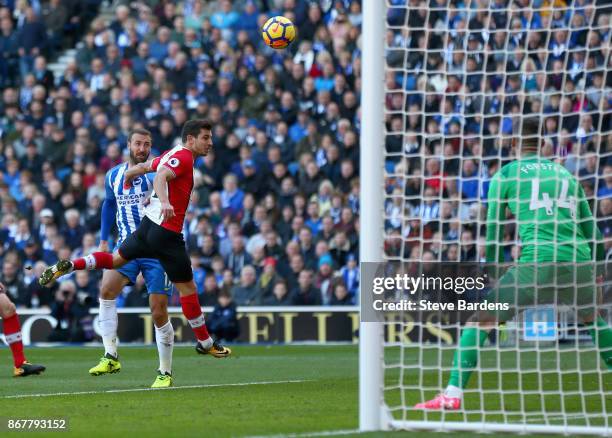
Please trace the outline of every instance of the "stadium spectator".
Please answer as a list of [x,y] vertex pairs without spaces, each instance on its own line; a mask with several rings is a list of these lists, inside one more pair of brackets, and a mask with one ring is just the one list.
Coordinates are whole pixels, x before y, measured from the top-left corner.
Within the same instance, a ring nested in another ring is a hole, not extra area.
[[0,50],[1,54],[0,59],[0,86],[2,87],[14,85],[16,75],[18,59],[18,36],[13,24],[12,20],[7,17],[0,18]]
[[340,275],[349,294],[354,301],[358,293],[360,281],[360,275],[358,266],[358,262],[354,254],[350,253],[347,257],[347,262],[346,266],[342,267],[340,271]]
[[78,210],[74,209],[69,209],[64,213],[65,224],[60,231],[65,239],[66,243],[71,250],[77,249],[80,245],[85,231],[84,227],[80,223],[80,215]]
[[271,230],[265,234],[265,244],[263,248],[266,257],[273,257],[277,261],[283,256],[284,250],[280,244],[281,240],[275,230]]
[[309,269],[305,269],[300,272],[298,278],[297,287],[292,292],[292,303],[295,305],[319,305],[322,303],[321,298],[321,292],[314,287],[313,282],[313,272]]
[[333,260],[329,253],[324,253],[319,258],[318,265],[318,269],[314,283],[316,287],[321,293],[321,301],[325,306],[331,303],[333,288],[331,284],[333,275]]
[[[215,304],[220,280],[238,277],[250,263],[254,274],[253,285],[260,281],[268,257],[276,259],[276,275],[287,281],[291,301],[303,270],[319,271],[319,259],[327,247],[333,261],[331,283],[340,275],[352,301],[358,282],[355,264],[359,228],[359,164],[361,43],[357,40],[362,20],[360,1],[337,2],[324,12],[317,2],[281,2],[284,10],[273,9],[278,1],[160,2],[153,8],[127,1],[118,6],[109,24],[95,16],[99,2],[65,2],[43,1],[40,17],[25,1],[18,11],[1,6],[0,25],[0,162],[1,258],[29,240],[16,236],[21,219],[27,219],[30,235],[39,242],[39,251],[28,254],[32,261],[54,263],[61,252],[83,251],[84,233],[99,231],[96,215],[104,197],[104,172],[123,161],[127,132],[137,126],[152,130],[157,154],[174,146],[180,126],[191,117],[207,117],[214,122],[214,152],[198,163],[191,218],[186,226],[186,243],[205,273],[203,290],[211,292],[209,304]],[[385,75],[387,109],[385,149],[387,208],[385,249],[388,255],[409,257],[419,241],[436,239],[434,258],[454,261],[479,258],[476,243],[483,232],[472,225],[487,210],[469,206],[486,198],[492,175],[516,155],[511,137],[518,129],[522,114],[540,113],[548,152],[584,180],[602,221],[611,190],[610,79],[604,54],[609,35],[606,14],[589,15],[580,8],[550,14],[541,9],[518,14],[513,8],[498,8],[489,16],[477,7],[465,17],[460,4],[450,3],[447,11],[417,7],[419,13],[403,16],[400,8],[390,8],[387,22],[409,28],[389,30],[387,61],[402,69]],[[262,44],[258,29],[265,17],[281,12],[296,19],[299,39],[285,51],[273,51]],[[62,46],[78,49],[63,72],[53,78],[49,66]],[[79,216],[68,225],[65,214],[75,207]],[[244,237],[243,249],[233,247],[236,234]],[[218,270],[211,272],[215,257],[223,258]],[[34,305],[33,299],[17,299],[17,304]],[[18,260],[17,272],[22,272],[23,260]]]
[[244,192],[238,187],[238,183],[236,175],[232,174],[228,174],[223,181],[223,189],[221,192],[221,205],[224,211],[235,217],[242,211],[242,204],[244,196]]
[[86,330],[88,326],[89,317],[87,308],[81,305],[77,298],[77,288],[75,284],[72,280],[66,280],[60,284],[56,293],[55,298],[51,306],[51,315],[57,320],[57,324],[53,329],[48,338],[49,342],[84,342],[87,338]]
[[[43,86],[47,92],[52,88],[54,81],[53,75],[51,71],[47,69],[47,62],[45,56],[37,56],[34,61],[32,72],[36,81],[36,83]],[[58,0],[51,0],[56,2]]]
[[56,284],[49,288],[41,286],[36,280],[42,273],[47,266],[44,262],[40,261],[35,263],[31,272],[32,278],[26,287],[23,298],[23,305],[30,308],[50,308],[57,286]]
[[342,281],[338,281],[331,285],[332,292],[331,295],[330,304],[335,306],[342,305],[349,305],[353,304],[352,298],[348,291],[346,286]]
[[9,260],[6,256],[2,265],[2,277],[6,292],[11,299],[16,305],[23,304],[22,302],[25,298],[25,286],[22,280],[21,275],[18,269],[17,260]]
[[267,256],[263,262],[263,271],[257,281],[257,302],[261,303],[269,298],[272,294],[275,283],[281,280],[277,273],[276,268],[277,261],[273,256]]
[[225,262],[226,266],[233,272],[234,276],[238,277],[240,274],[244,266],[249,265],[252,261],[252,257],[245,249],[244,237],[240,235],[237,235],[232,238],[231,243],[231,250],[230,254],[226,257]]
[[467,159],[463,162],[463,166],[460,184],[459,188],[463,198],[468,201],[472,201],[477,199],[478,197],[479,182],[477,172],[478,172],[478,168],[472,159]]
[[42,53],[45,48],[47,41],[46,29],[44,23],[40,21],[33,7],[27,7],[25,11],[25,20],[19,29],[18,40],[19,66],[22,77],[27,75],[31,71],[34,57]]
[[287,284],[284,280],[278,280],[274,285],[272,292],[272,294],[263,300],[262,305],[267,306],[287,306],[292,304],[292,298],[289,292]]
[[210,275],[206,275],[204,282],[204,288],[203,293],[199,294],[200,302],[202,306],[208,306],[212,307],[216,305],[220,291],[220,289],[214,276]]
[[242,268],[240,276],[240,284],[231,288],[231,295],[234,302],[239,306],[257,304],[257,284],[256,286],[257,278],[255,269],[252,265],[247,265]]
[[603,169],[603,173],[602,177],[598,180],[599,186],[598,185],[597,197],[602,199],[611,198],[612,196],[612,164],[607,164]]
[[[33,267],[37,261],[41,259],[41,254],[40,247],[38,241],[34,237],[30,237],[25,243],[21,254],[21,258],[24,265],[25,266]],[[28,285],[31,279],[30,277],[24,279],[24,284]]]
[[207,324],[209,332],[218,340],[222,340],[227,342],[231,342],[237,338],[240,332],[237,317],[237,312],[236,305],[232,299],[232,295],[226,291],[221,291],[219,294],[217,303],[214,307],[213,312],[208,315]]

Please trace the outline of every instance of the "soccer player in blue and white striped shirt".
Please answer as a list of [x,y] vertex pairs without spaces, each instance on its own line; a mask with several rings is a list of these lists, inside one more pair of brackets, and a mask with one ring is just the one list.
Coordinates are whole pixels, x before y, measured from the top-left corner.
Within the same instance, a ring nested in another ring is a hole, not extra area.
[[[116,303],[116,298],[124,287],[135,282],[138,274],[142,272],[149,295],[149,300],[153,318],[160,361],[158,375],[152,387],[166,387],[172,385],[172,373],[171,369],[174,334],[173,328],[169,320],[167,311],[168,299],[172,292],[171,285],[159,261],[152,258],[134,259],[117,270],[104,270],[100,293],[99,326],[101,330],[105,352],[98,365],[89,370],[90,374],[96,376],[120,371],[121,367],[117,352],[117,331],[118,321]],[[134,178],[128,188],[124,183],[124,172],[132,166],[147,161],[151,152],[152,138],[150,131],[142,129],[135,129],[128,135],[129,161],[116,166],[108,171],[105,179],[106,197],[102,207],[102,217],[100,251],[109,252],[108,240],[113,221],[117,223],[118,235],[117,247],[137,228],[145,214],[145,205],[153,189],[153,173]]]

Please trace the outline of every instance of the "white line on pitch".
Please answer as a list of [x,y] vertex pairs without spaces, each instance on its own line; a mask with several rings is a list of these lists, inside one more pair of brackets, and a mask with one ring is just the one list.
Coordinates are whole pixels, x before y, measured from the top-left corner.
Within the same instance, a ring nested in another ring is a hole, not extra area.
[[284,381],[272,381],[250,382],[238,383],[216,384],[191,385],[170,387],[168,388],[142,388],[120,389],[97,391],[62,392],[54,393],[26,394],[5,396],[1,397],[4,399],[21,398],[46,397],[52,396],[75,395],[100,394],[106,394],[149,391],[168,390],[193,389],[204,388],[243,386],[260,385],[277,384],[300,383],[312,381],[313,380],[286,380]]
[[284,434],[268,435],[252,436],[248,436],[245,438],[304,438],[309,437],[332,436],[338,436],[352,434],[360,434],[361,432],[357,429],[352,429],[350,430],[322,431],[318,432],[311,432]]
[[[351,430],[341,430],[331,431],[309,432],[284,434],[264,435],[248,436],[245,438],[301,438],[312,437],[335,436],[339,436],[351,434],[361,434],[362,432],[357,429]],[[539,420],[540,422],[545,419],[550,421],[563,420],[569,420],[581,418],[586,418],[581,414],[569,414],[564,416],[560,415],[547,416],[539,415],[529,416],[525,422],[528,423],[534,422]],[[515,425],[517,423],[510,420],[507,424]]]

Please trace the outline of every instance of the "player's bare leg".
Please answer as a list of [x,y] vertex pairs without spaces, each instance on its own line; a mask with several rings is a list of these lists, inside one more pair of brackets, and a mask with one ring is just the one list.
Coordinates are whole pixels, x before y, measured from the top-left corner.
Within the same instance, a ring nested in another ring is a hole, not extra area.
[[93,376],[115,373],[121,371],[121,365],[118,359],[117,346],[117,334],[118,320],[116,304],[116,299],[125,285],[130,282],[125,276],[118,272],[113,270],[106,270],[103,275],[102,283],[100,288],[99,307],[99,315],[98,320],[104,346],[105,352],[98,364],[90,369],[89,373]]
[[35,374],[39,374],[45,371],[46,367],[42,365],[32,364],[27,361],[24,355],[19,319],[15,306],[4,292],[4,285],[0,284],[0,316],[3,321],[3,328],[6,341],[10,347],[14,363],[14,377],[23,377]]
[[196,351],[200,354],[209,354],[215,357],[220,358],[226,357],[231,354],[231,350],[211,338],[205,324],[205,319],[200,306],[195,283],[193,279],[187,282],[173,283],[179,292],[182,310],[189,323],[193,330],[197,340]]
[[53,281],[76,270],[89,270],[116,269],[129,262],[125,259],[117,252],[112,254],[104,252],[95,252],[85,257],[72,260],[61,260],[47,268],[39,278],[39,284],[45,286],[49,284]]
[[153,293],[149,295],[149,302],[155,329],[156,340],[160,362],[156,379],[152,385],[153,388],[160,388],[172,386],[172,359],[174,340],[174,331],[168,315],[168,296],[160,293]]

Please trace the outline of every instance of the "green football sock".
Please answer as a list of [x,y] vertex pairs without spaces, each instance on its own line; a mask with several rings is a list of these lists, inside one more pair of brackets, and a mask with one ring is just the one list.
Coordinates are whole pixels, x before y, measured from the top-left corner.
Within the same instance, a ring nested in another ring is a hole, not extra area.
[[598,316],[596,323],[592,325],[589,331],[593,341],[599,350],[600,356],[608,367],[612,369],[612,330],[601,316]]
[[488,336],[488,332],[479,329],[475,327],[468,327],[463,330],[460,338],[459,345],[455,352],[453,360],[453,364],[448,385],[465,388],[474,369],[478,362],[478,346],[482,347]]

